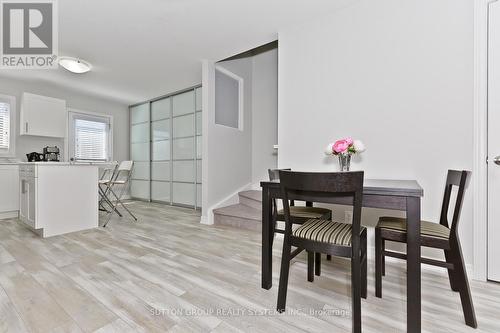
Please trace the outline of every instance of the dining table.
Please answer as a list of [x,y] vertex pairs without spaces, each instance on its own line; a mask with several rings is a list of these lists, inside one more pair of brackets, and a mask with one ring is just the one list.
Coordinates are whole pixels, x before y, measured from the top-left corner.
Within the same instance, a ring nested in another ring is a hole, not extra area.
[[[421,197],[423,197],[423,190],[416,180],[364,179],[362,207],[402,211],[406,212],[407,227],[407,332],[421,332],[421,265],[420,260],[421,256],[420,237],[421,205]],[[275,231],[272,204],[272,200],[282,198],[279,180],[261,182],[262,192],[262,264],[261,287],[269,290],[272,286],[272,248]],[[338,197],[331,202],[342,205],[353,205],[344,198]]]

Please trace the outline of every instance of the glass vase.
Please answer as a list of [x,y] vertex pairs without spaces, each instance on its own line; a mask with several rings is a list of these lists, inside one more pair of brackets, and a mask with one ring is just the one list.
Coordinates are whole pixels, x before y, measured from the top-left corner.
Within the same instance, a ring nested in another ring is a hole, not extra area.
[[342,172],[346,172],[350,170],[350,166],[351,156],[350,154],[340,154],[338,155],[339,161],[340,171]]

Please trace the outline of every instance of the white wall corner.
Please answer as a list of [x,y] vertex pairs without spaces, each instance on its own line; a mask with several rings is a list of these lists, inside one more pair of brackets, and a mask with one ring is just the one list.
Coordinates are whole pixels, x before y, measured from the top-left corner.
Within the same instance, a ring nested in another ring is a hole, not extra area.
[[474,97],[474,146],[473,177],[473,252],[474,274],[471,275],[475,280],[487,281],[487,162],[487,90],[488,70],[487,65],[488,59],[487,48],[488,42],[487,38],[488,32],[488,10],[489,4],[498,0],[478,0],[474,2]]
[[213,218],[211,222],[209,221],[208,216],[201,216],[200,221],[201,224],[209,225],[213,224]]
[[210,154],[209,153],[209,125],[211,118],[210,118],[215,105],[213,93],[214,77],[214,71],[215,65],[212,61],[206,60],[202,60],[202,133],[206,133],[202,137],[202,206],[202,214],[200,223],[205,224],[213,224],[213,217],[211,217],[212,213],[207,207],[209,202],[208,193],[209,186],[211,185],[208,177],[209,171]]

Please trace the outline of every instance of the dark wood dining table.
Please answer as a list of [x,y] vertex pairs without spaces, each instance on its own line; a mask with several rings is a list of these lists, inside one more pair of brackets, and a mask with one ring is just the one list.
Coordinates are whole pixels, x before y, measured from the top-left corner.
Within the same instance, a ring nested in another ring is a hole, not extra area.
[[[421,199],[423,195],[423,190],[416,180],[399,180],[365,179],[363,193],[363,207],[405,211],[407,219],[407,332],[421,332],[421,273],[420,258],[421,254],[420,241]],[[261,181],[262,193],[262,270],[261,282],[262,288],[269,290],[272,286],[272,247],[274,235],[274,223],[272,223],[272,199],[281,197],[279,181]],[[344,198],[338,198],[338,204],[348,204]]]

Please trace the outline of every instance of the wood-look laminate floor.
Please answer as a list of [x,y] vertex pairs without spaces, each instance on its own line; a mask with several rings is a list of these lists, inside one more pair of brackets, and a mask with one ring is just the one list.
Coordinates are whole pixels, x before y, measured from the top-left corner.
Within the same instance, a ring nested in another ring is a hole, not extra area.
[[[260,233],[225,227],[199,225],[199,215],[191,210],[134,202],[128,205],[139,217],[140,222],[134,223],[127,219],[113,219],[107,227],[42,240],[15,220],[0,221],[0,332],[350,332],[350,288],[349,267],[344,261],[324,262],[322,275],[313,284],[306,281],[305,256],[298,256],[292,266],[287,304],[289,313],[277,315],[273,311],[276,305],[281,241],[277,240],[274,249],[274,286],[269,292],[260,288],[260,248],[261,238]],[[449,289],[446,272],[424,269],[422,280],[423,329],[427,332],[500,332],[500,284],[471,282],[479,327],[476,331],[464,325],[458,294]],[[405,332],[405,272],[403,263],[389,263],[383,285],[384,299],[374,297],[373,262],[370,262],[368,299],[362,301],[363,332]]]

